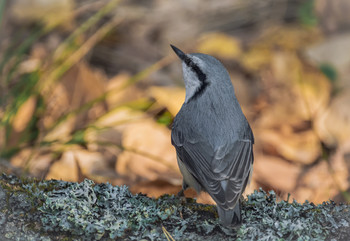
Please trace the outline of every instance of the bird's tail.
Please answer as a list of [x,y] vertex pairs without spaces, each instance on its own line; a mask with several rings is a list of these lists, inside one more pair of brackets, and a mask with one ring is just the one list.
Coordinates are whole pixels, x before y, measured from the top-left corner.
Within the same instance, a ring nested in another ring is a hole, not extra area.
[[239,200],[234,208],[235,209],[230,209],[226,210],[219,206],[217,206],[218,213],[221,224],[227,227],[231,227],[233,228],[239,226],[241,223],[241,219],[240,206],[240,202]]

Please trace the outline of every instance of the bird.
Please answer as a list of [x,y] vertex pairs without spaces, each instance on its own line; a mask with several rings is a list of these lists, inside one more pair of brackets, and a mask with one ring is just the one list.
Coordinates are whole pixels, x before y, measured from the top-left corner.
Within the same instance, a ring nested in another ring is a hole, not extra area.
[[239,227],[242,223],[240,199],[247,185],[250,181],[254,160],[253,151],[254,137],[250,126],[235,95],[235,91],[228,72],[221,62],[212,56],[200,53],[186,54],[171,44],[170,46],[182,62],[183,77],[186,91],[185,101],[173,121],[171,133],[171,142],[176,151],[178,165],[183,178],[182,188],[178,195],[184,197],[184,191],[189,187],[194,188],[197,193],[203,191],[208,193],[216,203],[220,223],[226,227]]

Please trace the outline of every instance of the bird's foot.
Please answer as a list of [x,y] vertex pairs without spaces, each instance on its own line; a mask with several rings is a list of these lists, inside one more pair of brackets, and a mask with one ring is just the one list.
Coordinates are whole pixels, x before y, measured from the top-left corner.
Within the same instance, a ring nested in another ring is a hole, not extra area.
[[178,192],[177,197],[180,198],[186,196],[184,194],[184,190],[182,189]]
[[187,203],[187,201],[184,193],[184,189],[182,189],[178,192],[177,196],[181,201],[181,203]]

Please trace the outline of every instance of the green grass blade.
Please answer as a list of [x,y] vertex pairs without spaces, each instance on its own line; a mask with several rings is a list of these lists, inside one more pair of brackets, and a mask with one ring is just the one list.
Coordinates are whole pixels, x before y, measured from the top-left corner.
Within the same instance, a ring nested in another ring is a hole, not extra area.
[[0,32],[1,30],[2,22],[5,6],[6,0],[0,0]]

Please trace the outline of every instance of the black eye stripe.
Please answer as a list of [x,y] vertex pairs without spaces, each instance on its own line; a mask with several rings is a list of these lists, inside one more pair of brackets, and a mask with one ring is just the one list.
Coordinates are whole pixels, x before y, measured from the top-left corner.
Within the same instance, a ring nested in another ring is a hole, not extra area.
[[200,86],[199,87],[194,94],[189,100],[190,101],[193,99],[195,99],[202,95],[209,84],[208,80],[207,82],[207,77],[198,66],[198,65],[194,63],[191,59],[186,56],[186,57],[184,60],[185,64],[194,72],[195,72],[200,82]]

